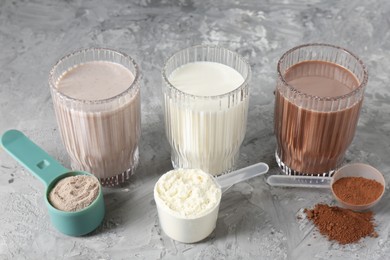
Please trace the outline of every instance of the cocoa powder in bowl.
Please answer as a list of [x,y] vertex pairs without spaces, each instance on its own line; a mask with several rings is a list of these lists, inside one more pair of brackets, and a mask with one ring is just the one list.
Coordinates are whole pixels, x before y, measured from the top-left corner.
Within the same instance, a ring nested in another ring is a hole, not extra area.
[[380,197],[384,190],[384,186],[380,183],[372,179],[368,179],[361,177],[344,177],[337,180],[332,186],[333,191],[336,196],[344,202],[354,205],[364,205],[372,203]]
[[357,211],[362,211],[374,206],[378,203],[384,194],[386,183],[383,174],[373,167],[367,164],[359,163],[354,163],[352,164],[347,164],[336,171],[332,178],[332,193],[338,201],[343,207]]

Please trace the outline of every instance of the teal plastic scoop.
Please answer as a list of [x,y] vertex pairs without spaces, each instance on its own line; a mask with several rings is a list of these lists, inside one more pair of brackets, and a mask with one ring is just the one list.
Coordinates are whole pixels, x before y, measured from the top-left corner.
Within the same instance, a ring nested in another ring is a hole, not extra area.
[[0,141],[3,148],[15,159],[45,184],[46,189],[45,194],[45,200],[52,223],[59,231],[67,235],[74,236],[79,236],[87,234],[96,229],[101,223],[104,217],[105,209],[102,191],[102,187],[99,185],[99,193],[96,199],[87,207],[81,210],[73,212],[62,211],[57,209],[50,204],[48,197],[51,190],[56,184],[60,180],[66,177],[78,175],[89,175],[95,177],[90,173],[82,171],[72,171],[66,168],[50,156],[18,130],[9,130],[2,135]]

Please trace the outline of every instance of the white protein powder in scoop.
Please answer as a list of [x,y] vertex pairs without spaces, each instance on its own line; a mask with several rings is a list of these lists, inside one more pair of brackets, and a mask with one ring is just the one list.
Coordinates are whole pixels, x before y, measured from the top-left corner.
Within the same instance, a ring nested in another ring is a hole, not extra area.
[[94,202],[99,193],[100,186],[97,178],[92,176],[86,175],[77,175],[64,178],[59,181],[49,193],[49,200],[52,206],[60,210],[65,211],[77,211],[87,207]]
[[168,172],[161,176],[156,184],[155,191],[155,197],[175,215],[180,217],[189,218],[199,217],[210,211],[212,209],[219,204],[221,197],[221,189],[217,185],[213,179],[213,177],[199,169],[177,169]]

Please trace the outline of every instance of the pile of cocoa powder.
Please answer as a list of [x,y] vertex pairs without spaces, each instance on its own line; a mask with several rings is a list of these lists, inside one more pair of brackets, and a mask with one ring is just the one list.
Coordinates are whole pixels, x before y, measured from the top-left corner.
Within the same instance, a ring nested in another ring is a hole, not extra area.
[[313,221],[321,234],[327,236],[330,240],[334,240],[342,244],[347,244],[357,242],[362,238],[367,236],[376,237],[379,235],[374,230],[375,225],[373,221],[373,212],[370,211],[366,212],[355,212],[351,210],[342,208],[335,206],[331,206],[324,204],[318,204],[312,209],[305,209],[305,212],[309,220]]

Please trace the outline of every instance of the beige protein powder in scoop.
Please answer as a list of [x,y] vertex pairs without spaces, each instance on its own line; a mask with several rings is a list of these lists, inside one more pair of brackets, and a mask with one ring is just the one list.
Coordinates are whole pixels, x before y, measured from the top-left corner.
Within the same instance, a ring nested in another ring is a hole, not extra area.
[[49,193],[49,200],[52,206],[60,210],[65,211],[77,211],[89,206],[97,197],[99,193],[99,183],[98,179],[92,176],[86,175],[78,175],[74,176],[70,176],[60,180]]

